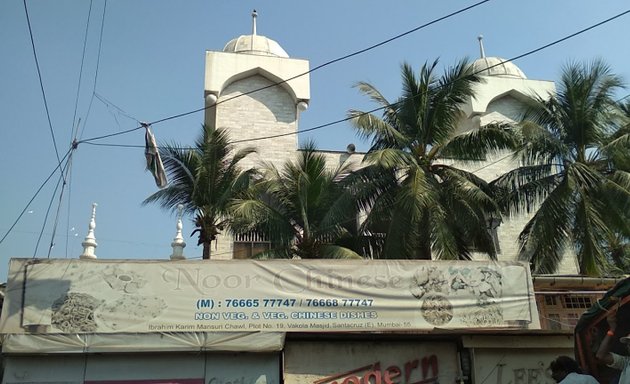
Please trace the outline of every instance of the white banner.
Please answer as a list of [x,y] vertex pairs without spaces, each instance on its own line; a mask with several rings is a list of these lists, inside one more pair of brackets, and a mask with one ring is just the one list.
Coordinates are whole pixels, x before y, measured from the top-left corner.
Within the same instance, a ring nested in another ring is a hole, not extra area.
[[529,270],[527,264],[470,261],[356,260],[281,260],[169,261],[12,259],[10,266],[8,284],[0,329],[1,333],[59,333],[182,332],[215,331],[219,332],[358,331],[429,329],[437,328],[538,327],[537,314]]

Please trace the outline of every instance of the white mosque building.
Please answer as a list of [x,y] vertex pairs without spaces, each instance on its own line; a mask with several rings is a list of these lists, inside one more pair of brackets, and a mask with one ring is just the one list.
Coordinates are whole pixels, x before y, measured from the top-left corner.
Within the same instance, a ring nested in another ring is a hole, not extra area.
[[[242,35],[229,41],[221,51],[207,51],[205,70],[205,124],[228,129],[231,140],[237,142],[237,146],[255,146],[258,152],[244,160],[243,167],[254,167],[264,161],[279,167],[294,156],[298,148],[297,132],[301,113],[307,110],[310,98],[309,60],[293,58],[274,40],[258,34],[256,30],[256,14],[254,11],[251,35]],[[486,56],[481,35],[479,39],[480,57],[471,65],[485,80],[476,86],[476,97],[462,106],[461,130],[476,129],[492,122],[516,122],[527,104],[534,97],[546,97],[555,91],[554,81],[528,79],[521,69],[502,58]],[[212,259],[246,258],[269,245],[262,239],[250,236],[233,239],[224,235],[219,238]],[[517,238],[528,217],[514,217],[503,220],[495,231],[500,261],[516,260],[518,251]],[[493,180],[517,165],[508,152],[489,157],[486,162],[469,169],[487,181]],[[364,154],[354,152],[354,145],[349,145],[347,151],[322,151],[330,163],[336,165],[345,160],[359,165]],[[577,268],[572,258],[567,258],[559,272],[563,274],[577,274]]]

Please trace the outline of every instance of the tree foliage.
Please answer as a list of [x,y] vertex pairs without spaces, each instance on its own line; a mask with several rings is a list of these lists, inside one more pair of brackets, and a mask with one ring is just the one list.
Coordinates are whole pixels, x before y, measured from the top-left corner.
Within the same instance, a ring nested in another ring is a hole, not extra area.
[[473,162],[484,160],[487,154],[508,148],[513,148],[515,144],[514,134],[501,125],[492,125],[469,131],[460,130],[462,104],[474,96],[474,85],[482,80],[473,73],[466,59],[447,69],[441,77],[436,74],[437,60],[432,63],[425,63],[417,75],[408,64],[402,64],[402,95],[392,104],[373,86],[364,82],[358,83],[357,88],[382,108],[382,117],[356,110],[348,112],[360,135],[373,141],[364,161],[366,165],[355,177],[362,178],[368,187],[359,197],[362,208],[369,213],[363,229],[372,232],[383,231],[386,237],[381,257],[388,258],[437,259],[469,259],[473,251],[485,253],[494,258],[496,253],[492,237],[488,229],[489,223],[501,216],[487,183],[477,176],[454,165],[454,161]]
[[317,153],[314,143],[308,143],[298,152],[296,161],[287,161],[281,170],[271,165],[267,166],[263,177],[250,191],[248,197],[235,200],[232,205],[231,212],[235,220],[234,230],[241,233],[252,232],[265,235],[271,242],[271,249],[258,255],[257,258],[361,258],[359,254],[352,249],[341,244],[345,240],[351,237],[357,213],[353,197],[343,181],[350,171],[346,163],[334,169],[328,169],[324,155]]
[[531,262],[535,273],[554,273],[568,251],[576,254],[580,274],[598,276],[607,271],[629,238],[630,180],[628,165],[630,151],[627,121],[613,95],[623,84],[619,77],[611,73],[610,68],[600,60],[587,64],[569,64],[563,70],[557,93],[545,99],[539,98],[527,112],[521,127],[523,143],[517,154],[524,165],[499,178],[493,184],[501,197],[500,202],[506,212],[520,214],[528,212],[534,215],[520,234],[520,258]]
[[252,148],[245,148],[235,152],[225,130],[203,126],[202,133],[192,148],[183,148],[175,143],[160,147],[160,154],[170,182],[167,187],[156,192],[144,200],[143,204],[156,203],[163,208],[173,210],[181,203],[185,212],[194,216],[195,229],[192,234],[198,234],[198,244],[203,244],[203,259],[209,259],[212,242],[216,240],[218,235],[230,225],[228,207],[232,200],[247,190],[256,171],[252,169],[244,171],[238,165],[241,160],[256,150]]

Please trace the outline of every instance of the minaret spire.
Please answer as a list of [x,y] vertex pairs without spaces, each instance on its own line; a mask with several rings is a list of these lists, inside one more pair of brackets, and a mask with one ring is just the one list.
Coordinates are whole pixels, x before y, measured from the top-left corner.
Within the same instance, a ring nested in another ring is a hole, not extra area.
[[256,23],[257,19],[257,11],[254,9],[251,15],[252,15],[252,35],[256,35],[257,33],[257,27]]
[[179,204],[177,207],[178,213],[177,217],[176,232],[176,236],[171,244],[173,252],[170,257],[171,260],[182,260],[186,258],[183,254],[183,249],[185,248],[186,244],[183,238],[182,233],[182,227],[183,229],[182,221],[183,205]]
[[94,233],[94,230],[96,226],[95,219],[97,203],[92,203],[92,210],[91,219],[89,223],[88,233],[82,243],[83,248],[83,252],[80,256],[80,259],[96,259],[97,257],[95,254],[95,249],[97,245]]
[[480,53],[480,58],[486,58],[483,44],[483,35],[479,35],[478,37]]

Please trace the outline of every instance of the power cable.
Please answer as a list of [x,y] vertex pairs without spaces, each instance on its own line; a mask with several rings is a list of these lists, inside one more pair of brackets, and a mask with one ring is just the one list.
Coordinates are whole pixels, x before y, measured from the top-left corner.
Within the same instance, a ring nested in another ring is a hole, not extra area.
[[[86,51],[88,34],[91,16],[91,12],[93,3],[93,0],[90,0],[88,14],[84,36],[81,62],[80,67],[76,95],[75,100],[74,111],[72,120],[72,124],[78,132],[79,125],[75,122],[77,114],[79,98],[80,94],[82,77]],[[70,139],[71,141],[76,138],[76,133],[72,130]]]
[[109,108],[110,107],[115,109],[121,114],[125,117],[129,118],[129,119],[133,120],[139,124],[141,124],[140,120],[132,116],[124,110],[103,96],[95,92],[94,91],[94,96],[106,106]]
[[[470,75],[476,75],[493,68],[528,56],[553,46],[598,27],[630,13],[630,9],[578,31],[549,43],[493,65],[473,73]],[[276,138],[314,131],[351,120],[357,117],[347,117],[306,129],[293,132],[232,141],[234,143],[250,142]],[[145,127],[141,126],[123,131],[79,141],[79,143],[89,143],[93,145],[128,147],[134,147],[130,145],[96,144],[89,142],[93,141],[129,133]],[[214,106],[241,96],[284,83],[278,82],[265,87],[253,90],[248,93],[240,94],[228,99],[223,100],[213,105]],[[207,109],[206,107],[187,113],[176,115],[147,124],[152,125],[174,118],[180,117]],[[404,99],[384,107],[375,108],[362,113],[361,116],[373,113],[395,105],[404,101]],[[446,87],[453,83],[443,83],[440,87]]]
[[[54,197],[56,196],[58,189],[62,181],[61,175],[58,179],[45,214],[40,232],[38,236],[33,254],[33,258],[36,257],[40,242],[44,232],[50,211],[52,207],[54,201]],[[69,162],[66,162],[66,166],[67,166]],[[62,172],[64,171],[62,168]]]
[[630,94],[628,94],[616,100],[617,103],[622,101],[629,97],[630,97]]
[[41,73],[38,59],[36,51],[32,29],[26,0],[23,0],[23,3],[28,27],[31,44],[35,62],[40,86],[41,90],[46,113],[51,136],[58,164],[61,165],[61,159],[60,159],[57,145],[53,128],[52,124],[45,92]]
[[[64,193],[66,185],[66,180],[68,179],[72,166],[72,161],[73,159],[72,154],[75,152],[71,152],[70,156],[66,164],[66,176],[64,179],[59,197],[52,233],[47,255],[47,258],[50,258],[50,254],[54,245],[54,239],[56,235],[56,232],[59,221],[59,217],[61,209]],[[70,207],[70,200],[68,203],[68,207]]]
[[70,229],[71,204],[72,200],[72,173],[69,172],[68,179],[68,203],[66,215],[66,225],[65,248],[65,258],[68,258],[69,237]]
[[11,232],[16,225],[34,200],[54,174],[62,166],[62,162],[67,158],[74,148],[70,148],[66,153],[57,165],[50,174],[44,181],[40,186],[21,212],[18,217],[10,227],[0,241],[0,245],[4,241]]
[[75,140],[78,136],[79,140],[80,140],[85,130],[85,128],[93,103],[94,98],[96,95],[96,89],[98,77],[102,47],[102,43],[105,23],[106,10],[107,4],[107,0],[105,0],[103,8],[99,38],[96,66],[93,82],[92,94],[90,100],[86,114],[84,124],[82,129],[79,135],[75,135]]
[[[91,0],[89,5],[84,37],[81,60],[77,85],[72,123],[73,127],[70,138],[71,142],[75,142],[77,138],[81,123],[81,118],[77,119],[77,114],[82,81],[83,72],[85,61],[87,45],[93,2],[93,0]],[[49,212],[60,181],[58,181],[45,217],[41,232],[36,245],[34,256],[36,255],[40,240],[43,234]],[[64,179],[60,196],[59,204],[57,210],[51,243],[54,238],[59,217],[59,212],[61,208],[62,199],[66,185],[66,179]],[[68,199],[68,212],[67,231],[69,227],[69,218],[71,207],[71,201]],[[70,169],[71,159],[69,159],[68,163],[65,164],[68,166],[66,176],[70,177]],[[66,238],[66,252],[68,241]],[[48,255],[50,255],[51,246],[49,249]]]
[[[284,84],[290,81],[306,75],[332,64],[346,59],[366,52],[427,27],[472,9],[492,0],[483,0],[436,19],[373,45],[335,59],[329,61],[319,65],[307,71],[284,80],[270,84],[269,85],[227,98],[218,102],[213,105],[174,115],[148,123],[148,125],[155,125],[170,120],[186,116],[203,111],[239,97],[245,96],[269,88]],[[115,133],[91,138],[80,141],[80,143],[97,140],[128,133],[144,128],[144,125],[140,125],[134,128]]]

